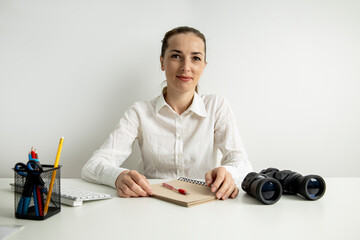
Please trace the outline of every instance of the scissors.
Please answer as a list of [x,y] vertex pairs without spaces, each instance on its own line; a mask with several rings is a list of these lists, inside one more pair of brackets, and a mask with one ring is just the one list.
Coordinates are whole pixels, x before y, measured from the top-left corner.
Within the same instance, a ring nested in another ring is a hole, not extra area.
[[28,176],[29,171],[39,171],[40,174],[43,171],[42,168],[41,164],[38,161],[34,160],[30,160],[25,164],[20,162],[16,163],[14,168],[17,173],[24,177]]
[[[43,171],[43,169],[41,165],[38,161],[30,160],[25,164],[20,162],[16,163],[14,168],[17,173],[22,176],[26,178],[23,191],[22,196],[19,202],[17,210],[17,213],[21,215],[27,215],[28,210],[31,198],[33,192],[33,188],[34,186],[34,190],[37,186],[44,186],[44,182],[40,175]],[[36,206],[37,204],[36,193],[35,195],[34,193],[34,202]]]

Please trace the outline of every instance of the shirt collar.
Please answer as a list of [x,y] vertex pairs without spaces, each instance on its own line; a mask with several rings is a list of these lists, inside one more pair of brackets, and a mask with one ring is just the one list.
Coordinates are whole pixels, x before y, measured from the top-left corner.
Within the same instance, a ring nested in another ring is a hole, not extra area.
[[204,102],[203,101],[201,97],[195,92],[192,104],[190,106],[185,112],[187,111],[191,111],[198,115],[202,117],[207,117],[207,113]]
[[159,96],[158,97],[156,101],[155,109],[156,113],[158,113],[160,109],[167,105],[168,105],[165,100],[163,94],[162,94]]
[[[190,106],[184,113],[189,113],[187,112],[191,111],[198,115],[202,117],[207,117],[207,115],[208,115],[206,110],[205,105],[201,97],[195,92],[192,104]],[[167,103],[164,98],[163,94],[161,94],[157,99],[155,107],[155,109],[157,113],[165,106],[168,106],[171,110],[171,108]]]

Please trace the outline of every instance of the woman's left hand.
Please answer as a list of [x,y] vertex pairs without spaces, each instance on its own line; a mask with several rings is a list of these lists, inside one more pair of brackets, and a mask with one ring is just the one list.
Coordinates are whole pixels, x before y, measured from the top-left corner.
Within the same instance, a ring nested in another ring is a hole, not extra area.
[[212,185],[211,190],[212,192],[216,192],[216,198],[224,200],[228,198],[228,197],[235,198],[236,198],[239,192],[239,190],[236,186],[233,179],[231,174],[223,167],[218,167],[206,173],[205,178],[206,183],[209,187],[210,186]]

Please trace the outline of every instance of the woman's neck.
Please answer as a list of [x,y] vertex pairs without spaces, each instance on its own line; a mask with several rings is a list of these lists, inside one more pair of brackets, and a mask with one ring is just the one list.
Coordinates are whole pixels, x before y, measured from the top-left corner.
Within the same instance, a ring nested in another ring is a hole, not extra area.
[[180,93],[173,92],[168,89],[164,95],[165,101],[170,105],[172,109],[180,115],[191,105],[194,95],[194,91],[190,92]]

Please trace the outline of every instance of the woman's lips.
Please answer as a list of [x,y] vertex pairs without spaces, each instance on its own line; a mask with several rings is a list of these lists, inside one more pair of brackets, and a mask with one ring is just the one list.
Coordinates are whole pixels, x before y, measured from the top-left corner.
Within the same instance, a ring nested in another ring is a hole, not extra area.
[[188,76],[177,76],[178,79],[185,82],[192,80],[192,77]]

